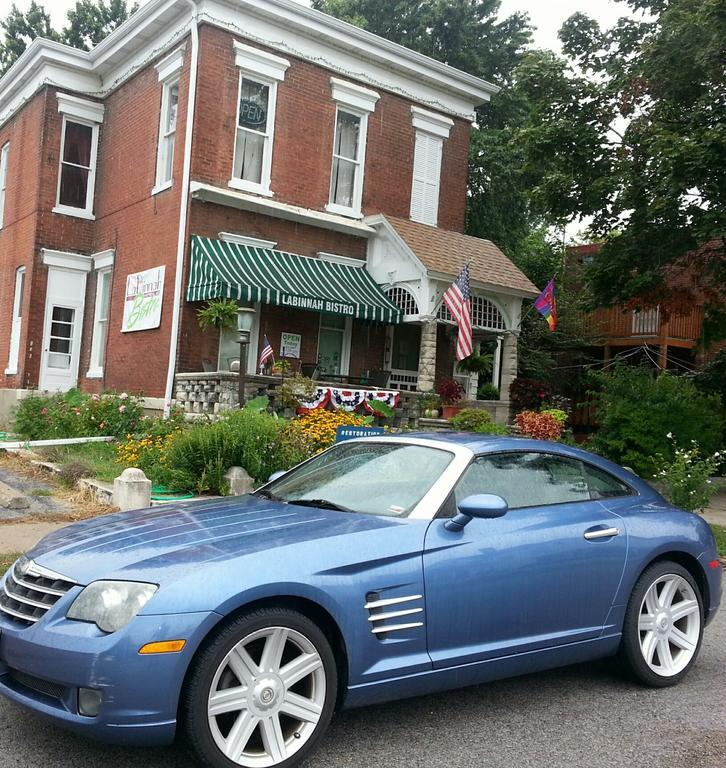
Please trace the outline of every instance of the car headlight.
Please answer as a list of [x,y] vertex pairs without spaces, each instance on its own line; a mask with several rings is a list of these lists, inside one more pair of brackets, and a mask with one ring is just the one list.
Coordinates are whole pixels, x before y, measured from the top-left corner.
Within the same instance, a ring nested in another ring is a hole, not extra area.
[[137,582],[117,581],[96,581],[85,587],[75,600],[66,614],[66,618],[95,623],[102,631],[111,633],[121,629],[133,619],[158,589],[157,585]]

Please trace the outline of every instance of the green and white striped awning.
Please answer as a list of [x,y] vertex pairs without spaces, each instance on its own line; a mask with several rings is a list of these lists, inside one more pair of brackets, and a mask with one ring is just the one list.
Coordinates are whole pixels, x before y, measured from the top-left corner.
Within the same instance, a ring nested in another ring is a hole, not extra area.
[[402,311],[387,298],[365,269],[325,260],[265,248],[253,247],[231,242],[192,236],[190,270],[186,296],[188,301],[198,301],[219,298],[229,298],[249,302],[257,302],[320,312],[326,312],[387,323],[400,323],[402,318]]

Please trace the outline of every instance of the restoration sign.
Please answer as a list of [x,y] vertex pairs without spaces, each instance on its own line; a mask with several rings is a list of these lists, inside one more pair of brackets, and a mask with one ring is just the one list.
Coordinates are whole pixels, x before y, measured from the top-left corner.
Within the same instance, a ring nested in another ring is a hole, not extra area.
[[281,337],[280,358],[290,358],[299,359],[301,354],[301,334],[282,332]]
[[127,275],[122,332],[140,331],[159,327],[160,323],[162,307],[165,271],[165,265],[140,272]]

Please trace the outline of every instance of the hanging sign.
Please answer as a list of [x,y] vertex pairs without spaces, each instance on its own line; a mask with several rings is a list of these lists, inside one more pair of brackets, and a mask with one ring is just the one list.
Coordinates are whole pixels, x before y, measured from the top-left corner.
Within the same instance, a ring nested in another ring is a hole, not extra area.
[[281,339],[280,358],[290,358],[299,359],[301,354],[301,334],[282,332]]
[[130,332],[156,328],[160,325],[163,297],[165,265],[140,272],[127,275],[122,332]]

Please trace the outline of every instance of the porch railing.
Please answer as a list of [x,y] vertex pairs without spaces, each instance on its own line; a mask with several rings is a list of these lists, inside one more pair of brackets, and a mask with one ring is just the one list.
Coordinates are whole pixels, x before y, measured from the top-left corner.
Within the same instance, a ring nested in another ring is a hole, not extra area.
[[395,389],[401,391],[415,391],[417,388],[418,380],[418,376],[417,372],[397,369],[392,369],[389,385],[391,389]]

